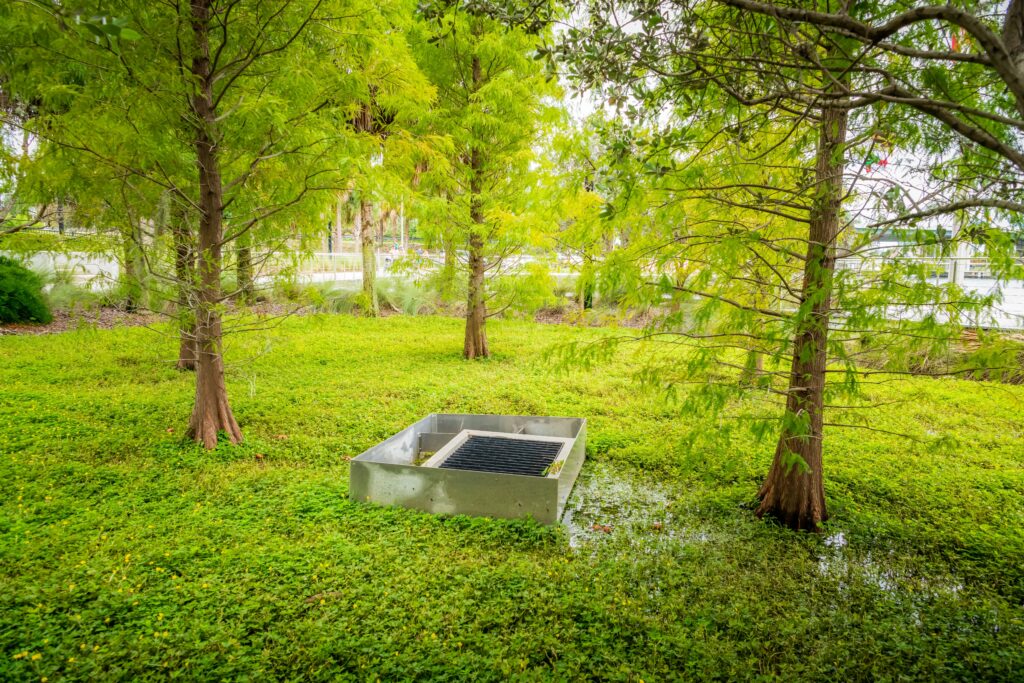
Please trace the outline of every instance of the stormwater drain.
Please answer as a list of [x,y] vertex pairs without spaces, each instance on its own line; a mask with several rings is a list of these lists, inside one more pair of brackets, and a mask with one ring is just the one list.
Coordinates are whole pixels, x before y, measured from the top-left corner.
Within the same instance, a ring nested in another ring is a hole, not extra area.
[[349,496],[355,500],[403,506],[438,514],[461,514],[500,517],[531,517],[544,524],[558,522],[583,462],[585,453],[586,421],[578,418],[457,414],[433,414],[422,419],[351,460]]
[[465,443],[460,446],[438,466],[442,468],[480,471],[531,476],[545,476],[549,468],[562,449],[563,444],[555,441],[531,440],[484,436],[469,436]]

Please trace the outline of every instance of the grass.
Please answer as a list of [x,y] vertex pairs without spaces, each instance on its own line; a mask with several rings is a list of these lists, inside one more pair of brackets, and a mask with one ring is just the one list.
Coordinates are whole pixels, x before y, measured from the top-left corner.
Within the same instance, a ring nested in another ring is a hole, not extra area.
[[[55,336],[0,338],[0,626],[0,680],[288,679],[313,680],[1011,680],[1024,666],[1024,388],[954,380],[916,379],[871,389],[877,401],[903,400],[872,412],[872,427],[949,439],[915,442],[872,431],[834,430],[827,434],[826,488],[832,517],[825,535],[798,534],[753,519],[750,506],[773,449],[745,427],[691,415],[636,386],[627,357],[590,370],[552,377],[541,360],[544,348],[601,332],[513,322],[491,324],[492,360],[463,362],[460,321],[442,318],[314,316],[229,340],[229,392],[248,440],[207,453],[181,440],[193,390],[191,377],[173,370],[174,339],[142,329],[80,330]],[[571,503],[569,527],[543,528],[531,522],[439,517],[347,501],[347,459],[427,413],[436,411],[577,415],[589,418],[588,460]]]

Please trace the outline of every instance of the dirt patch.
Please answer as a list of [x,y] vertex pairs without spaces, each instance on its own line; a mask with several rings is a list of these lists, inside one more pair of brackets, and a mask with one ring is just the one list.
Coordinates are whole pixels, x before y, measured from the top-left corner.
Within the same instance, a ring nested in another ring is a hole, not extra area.
[[660,314],[656,311],[649,311],[639,312],[635,311],[617,312],[613,310],[589,310],[585,314],[574,308],[555,308],[539,310],[534,317],[535,322],[547,324],[581,326],[590,327],[607,327],[611,326],[641,329],[649,326]]
[[11,323],[0,324],[0,335],[16,334],[27,335],[38,335],[60,333],[85,327],[101,329],[109,329],[121,326],[142,326],[155,323],[161,320],[162,316],[149,312],[129,312],[115,308],[102,308],[72,311],[62,310],[54,311],[52,322],[45,324]]
[[[53,321],[47,324],[9,323],[0,324],[0,335],[40,335],[60,333],[84,328],[101,329],[111,329],[117,327],[134,327],[151,325],[168,320],[168,316],[150,311],[129,312],[115,307],[102,307],[70,311],[66,310],[53,311]],[[294,304],[286,304],[261,302],[243,310],[259,318],[270,319],[282,318],[293,315],[302,315],[310,312],[308,308],[301,308]],[[239,307],[229,304],[226,308],[227,316],[241,311]]]

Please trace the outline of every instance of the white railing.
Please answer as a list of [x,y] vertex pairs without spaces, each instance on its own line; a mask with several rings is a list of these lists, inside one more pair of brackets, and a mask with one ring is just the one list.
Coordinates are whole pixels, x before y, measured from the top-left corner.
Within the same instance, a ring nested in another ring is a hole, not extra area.
[[[874,257],[847,257],[837,259],[836,265],[837,269],[868,273],[878,272],[883,265],[895,263],[914,265],[932,266],[927,276],[929,279],[948,280],[956,274],[957,279],[987,279],[993,277],[989,259],[985,257],[968,256],[958,257],[876,256]],[[1024,258],[1018,258],[1018,265],[1024,266]]]

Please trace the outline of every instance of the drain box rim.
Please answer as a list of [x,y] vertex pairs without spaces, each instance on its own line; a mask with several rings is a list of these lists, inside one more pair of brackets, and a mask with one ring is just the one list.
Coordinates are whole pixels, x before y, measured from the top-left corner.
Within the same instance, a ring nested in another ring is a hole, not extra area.
[[[440,468],[456,451],[468,442],[471,437],[484,437],[512,441],[526,441],[550,443],[559,443],[559,450],[551,463],[546,467],[547,473],[542,475],[530,475],[512,472],[502,473],[511,476],[541,476],[551,478],[557,478],[561,465],[570,454],[575,438],[530,435],[526,434],[467,429],[463,429],[443,447],[439,450],[429,459],[419,466]],[[465,471],[486,471],[469,468]]]

